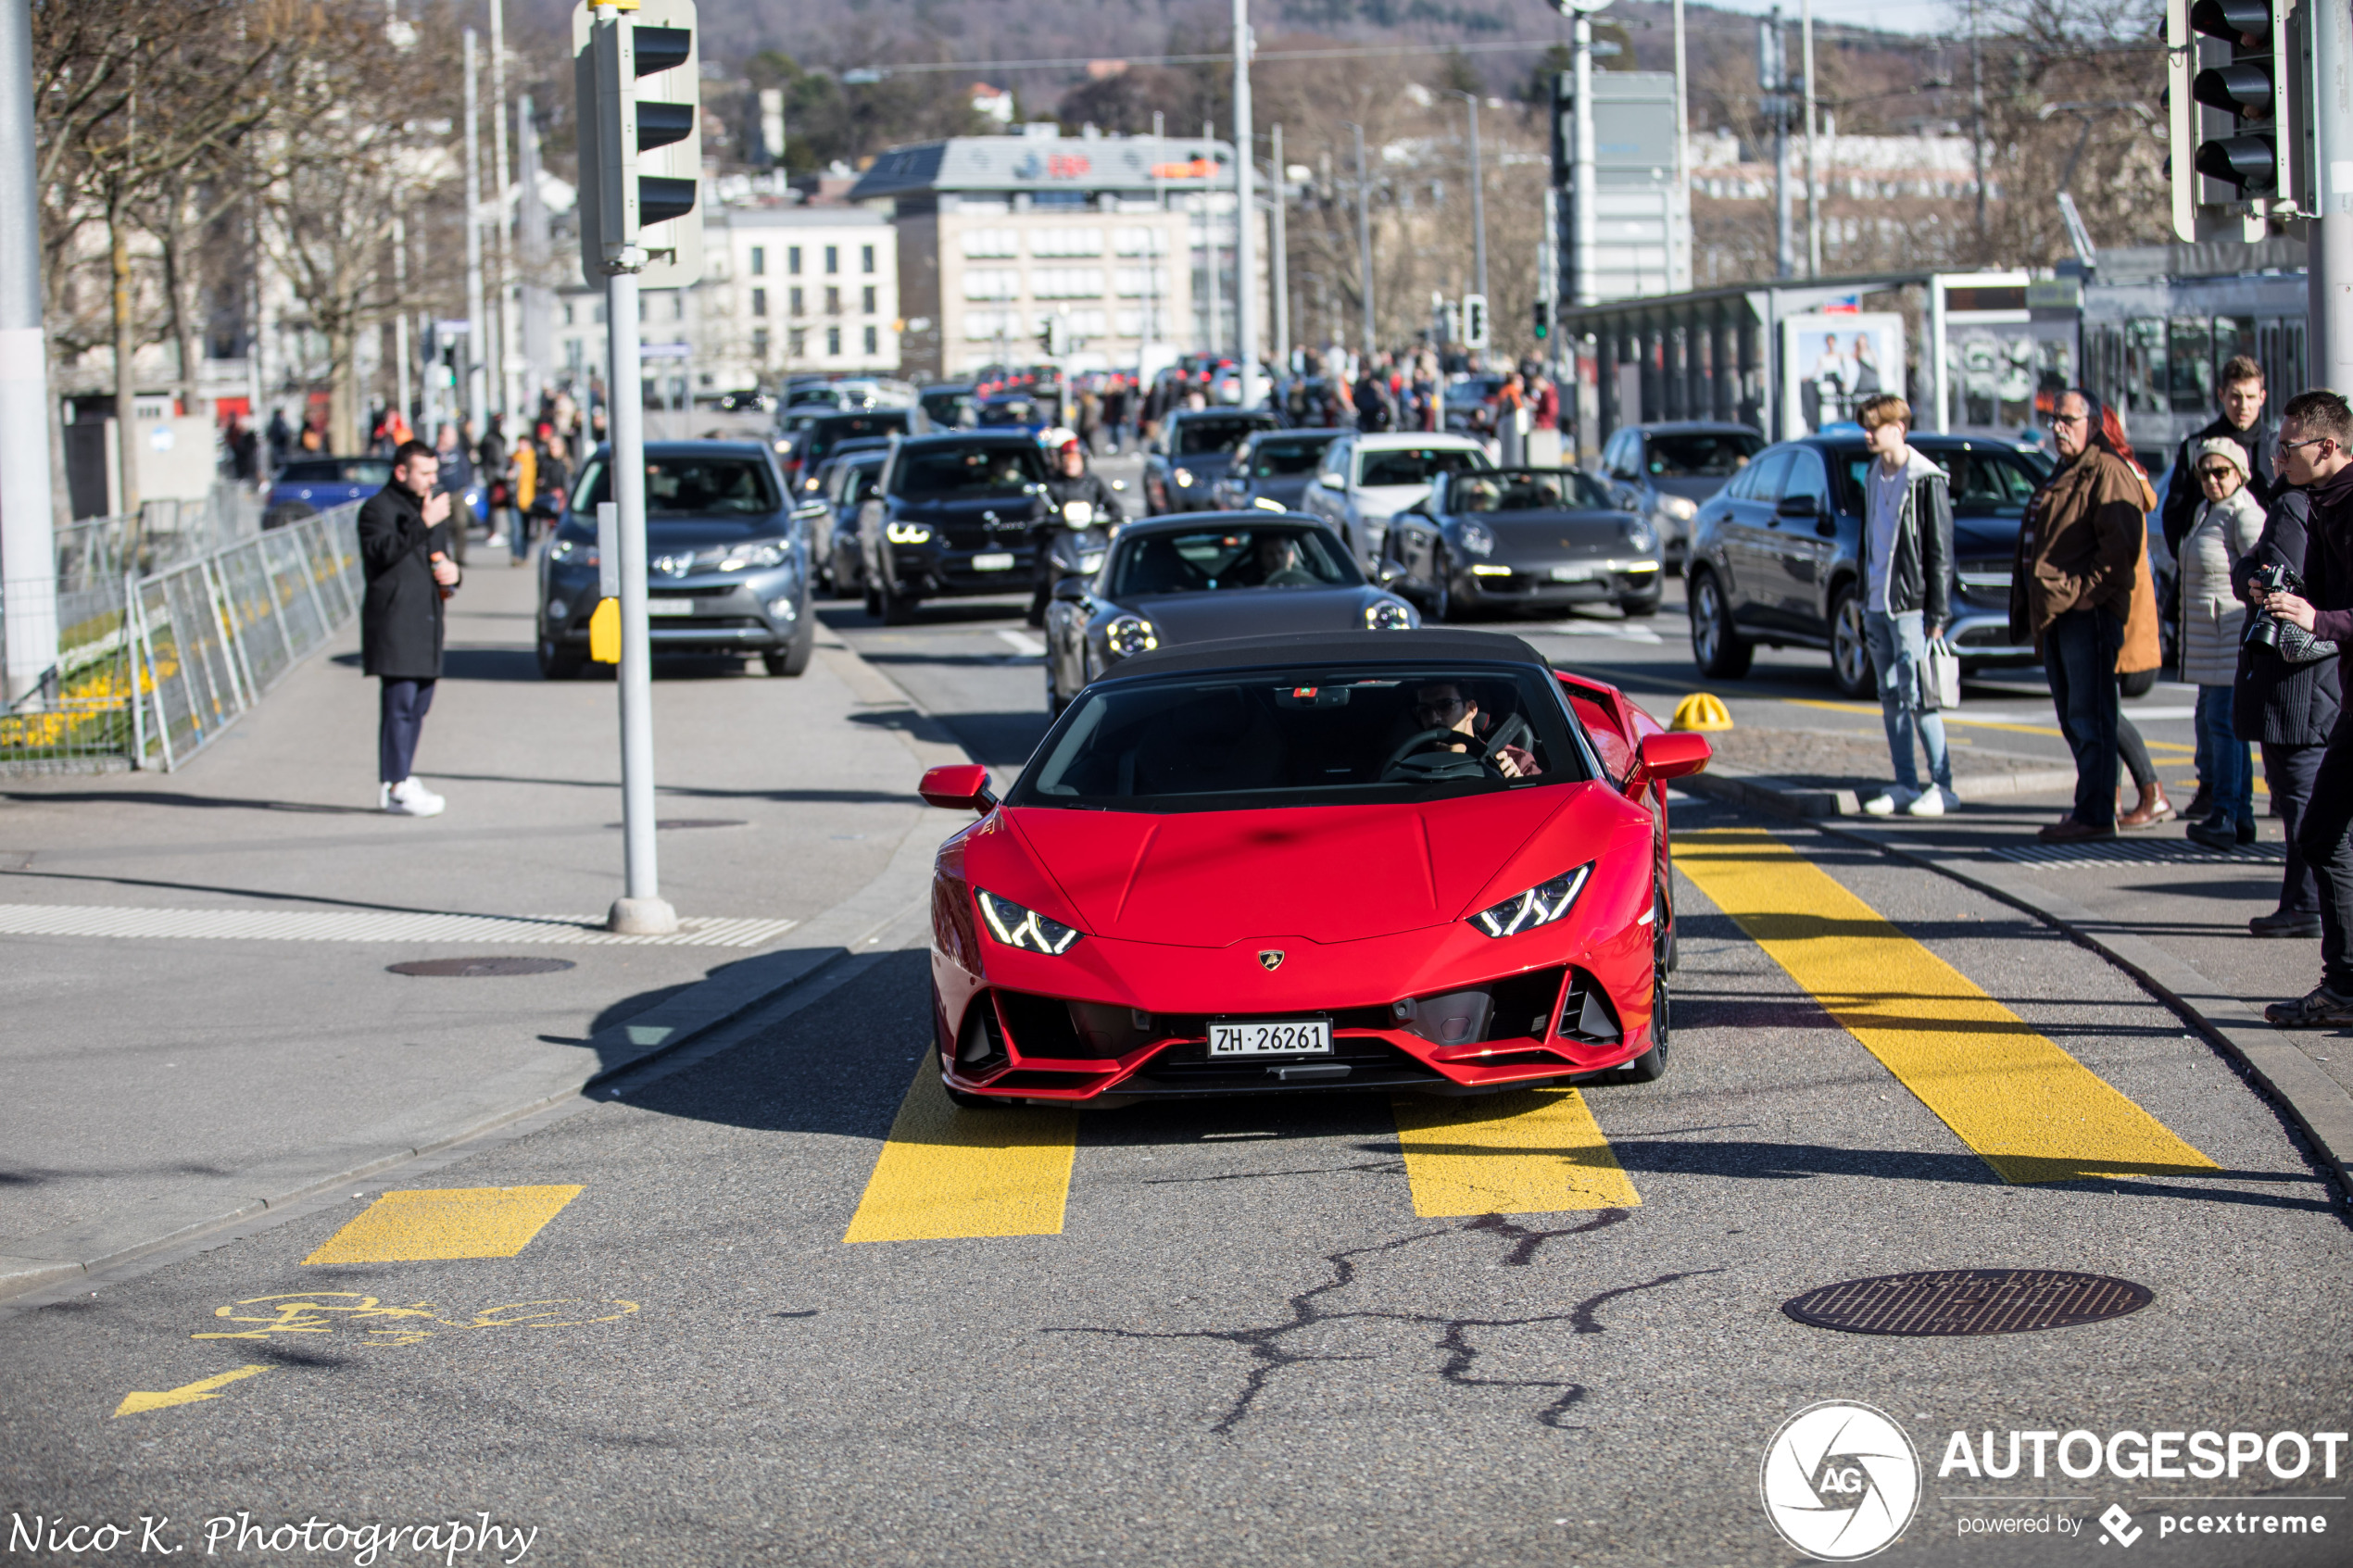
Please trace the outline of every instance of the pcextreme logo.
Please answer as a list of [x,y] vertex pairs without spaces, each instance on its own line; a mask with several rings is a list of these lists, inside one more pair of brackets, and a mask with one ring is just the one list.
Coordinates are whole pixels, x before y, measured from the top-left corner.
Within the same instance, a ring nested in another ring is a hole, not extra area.
[[1911,1523],[1919,1499],[1922,1468],[1907,1436],[1887,1414],[1872,1407],[1846,1401],[1825,1401],[1802,1410],[1782,1424],[1767,1447],[1760,1473],[1760,1495],[1768,1517],[1785,1541],[1809,1557],[1831,1562],[1851,1562],[1873,1556],[1895,1540]]
[[2112,1503],[2098,1518],[2105,1537],[2122,1547],[2128,1548],[2134,1544],[2145,1531],[2134,1524],[2131,1514],[2119,1504]]

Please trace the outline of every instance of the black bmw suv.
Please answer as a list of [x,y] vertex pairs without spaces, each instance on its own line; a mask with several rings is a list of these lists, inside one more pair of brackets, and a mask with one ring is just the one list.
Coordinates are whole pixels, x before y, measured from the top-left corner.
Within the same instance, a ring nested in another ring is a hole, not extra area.
[[857,529],[868,610],[889,624],[904,623],[925,598],[1026,594],[1032,588],[1035,557],[1046,517],[1046,467],[1038,444],[1029,433],[969,431],[894,441],[875,491],[860,504]]
[[[1873,458],[1859,436],[1832,433],[1776,445],[1756,455],[1693,517],[1686,578],[1694,662],[1711,679],[1735,679],[1747,673],[1755,645],[1818,646],[1828,651],[1835,684],[1849,697],[1870,694],[1875,684],[1864,626],[1859,559],[1865,474]],[[1909,444],[1947,473],[1955,515],[1956,591],[1947,637],[1967,671],[1984,664],[2032,662],[2034,650],[2011,643],[2007,622],[2012,559],[2025,502],[2051,468],[2046,455],[2000,439],[1920,434]]]

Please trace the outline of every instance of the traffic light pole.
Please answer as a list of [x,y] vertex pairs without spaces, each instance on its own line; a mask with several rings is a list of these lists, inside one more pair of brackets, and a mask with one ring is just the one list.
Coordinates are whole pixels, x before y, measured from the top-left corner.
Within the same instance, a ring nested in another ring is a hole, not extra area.
[[5,610],[5,698],[11,702],[29,694],[57,663],[58,632],[47,397],[45,333],[39,236],[39,192],[32,110],[32,49],[28,0],[0,0],[0,255],[6,257],[0,269],[0,600]]
[[2353,84],[2347,80],[2353,68],[2353,11],[2340,1],[2309,6],[2312,31],[2313,130],[2314,164],[2310,182],[2318,209],[2308,241],[2308,384],[2353,393]]
[[623,789],[624,896],[613,904],[607,922],[613,932],[630,935],[667,935],[678,929],[676,912],[659,896],[648,606],[643,400],[639,372],[638,279],[634,271],[613,270],[605,278],[609,352],[608,394],[611,487],[617,508],[622,646],[617,680]]

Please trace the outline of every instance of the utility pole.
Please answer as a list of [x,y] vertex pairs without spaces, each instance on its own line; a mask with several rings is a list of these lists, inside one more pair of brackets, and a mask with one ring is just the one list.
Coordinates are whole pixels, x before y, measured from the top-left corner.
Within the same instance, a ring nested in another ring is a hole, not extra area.
[[539,187],[540,163],[534,99],[526,93],[517,99],[516,120],[519,183],[517,246],[524,273],[519,289],[522,390],[526,412],[535,395],[548,385],[552,378],[552,355],[548,340],[551,308],[545,282],[549,259],[549,240],[547,213]]
[[465,404],[476,441],[486,433],[485,378],[482,349],[486,337],[481,227],[481,200],[477,34],[470,27],[463,31],[465,232],[467,292],[469,317],[465,352]]
[[1592,106],[1592,27],[1589,11],[1579,8],[1573,27],[1574,154],[1572,193],[1574,303],[1582,307],[1599,303],[1593,256],[1597,239],[1594,138]]
[[403,421],[411,419],[411,370],[410,321],[408,307],[408,274],[406,245],[405,217],[396,213],[393,224],[392,240],[394,254],[395,294],[397,304],[394,319],[396,359],[396,405]]
[[1252,44],[1248,17],[1248,0],[1233,0],[1234,56],[1233,83],[1236,155],[1236,203],[1237,334],[1239,342],[1239,406],[1248,409],[1257,405],[1259,305],[1255,282],[1254,133],[1249,68]]
[[1687,41],[1683,0],[1672,0],[1673,65],[1676,100],[1676,141],[1675,171],[1677,198],[1682,207],[1681,240],[1686,251],[1680,275],[1672,266],[1671,248],[1676,241],[1674,220],[1670,214],[1670,290],[1691,288],[1694,283],[1695,258],[1688,253],[1692,245],[1689,218],[1690,194]]
[[[1214,356],[1221,350],[1223,342],[1223,323],[1221,270],[1221,252],[1213,208],[1214,186],[1197,192],[1197,203],[1201,217],[1202,239],[1207,260],[1206,270],[1208,318],[1206,349]],[[1214,121],[1205,120],[1202,129],[1203,140],[1210,141],[1215,137]],[[1214,394],[1214,381],[1206,390]]]
[[[40,249],[39,193],[33,125],[32,55],[29,0],[0,0],[0,611],[5,613],[6,697],[12,702],[35,690],[57,663],[58,633],[44,318]],[[130,409],[117,422],[126,447],[132,439]]]
[[1476,93],[1450,90],[1466,102],[1467,112],[1467,131],[1474,245],[1474,292],[1483,298],[1488,296],[1487,243],[1483,206],[1483,185],[1478,118],[1478,101]]
[[1288,173],[1284,160],[1282,129],[1278,122],[1270,127],[1272,187],[1271,282],[1273,318],[1273,350],[1277,363],[1288,373],[1291,343],[1290,304],[1289,291],[1287,232]]
[[1819,277],[1822,265],[1822,241],[1818,195],[1817,135],[1817,100],[1811,0],[1801,0],[1804,143],[1808,264],[1808,277]]
[[1370,192],[1362,126],[1351,121],[1357,179],[1359,244],[1363,309],[1363,345],[1367,365],[1378,351],[1375,315],[1376,303],[1369,207]]
[[1971,136],[1975,196],[1974,216],[1975,232],[1982,263],[1986,232],[1986,153],[1984,132],[1984,100],[1977,0],[1969,0],[1969,13],[1971,90]]
[[2342,3],[2312,6],[2313,143],[2316,153],[2312,184],[2319,210],[2309,246],[2308,385],[2342,390],[2353,387],[2353,16]]
[[488,0],[490,30],[491,123],[493,152],[494,229],[493,267],[496,332],[490,335],[488,362],[492,407],[507,415],[516,407],[510,385],[509,332],[513,311],[513,272],[506,207],[510,182],[503,12],[505,0]]
[[1774,131],[1776,179],[1776,277],[1784,281],[1794,276],[1793,220],[1789,142],[1790,120],[1784,33],[1780,6],[1777,3],[1761,27],[1759,56],[1760,90],[1769,107]]

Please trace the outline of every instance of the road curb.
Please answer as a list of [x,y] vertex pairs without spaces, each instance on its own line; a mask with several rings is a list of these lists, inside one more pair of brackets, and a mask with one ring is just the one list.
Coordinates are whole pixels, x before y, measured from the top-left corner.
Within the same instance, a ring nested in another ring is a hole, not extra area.
[[2334,1177],[2345,1200],[2353,1203],[2353,1097],[2242,998],[2231,995],[2191,965],[2134,934],[2112,929],[2104,917],[2025,878],[1883,842],[1872,833],[1831,823],[1809,821],[1809,827],[1948,878],[2033,916],[2119,969],[2181,1017],[2279,1108],[2284,1117],[2309,1145],[2314,1161]]
[[[963,813],[928,810],[912,825],[884,871],[850,897],[788,933],[791,949],[749,958],[589,1037],[595,1061],[510,1071],[402,1118],[357,1131],[331,1145],[278,1159],[236,1173],[225,1193],[192,1191],[161,1198],[134,1211],[0,1242],[0,1302],[101,1273],[475,1138],[571,1100],[672,1054],[763,1007],[859,951],[878,950],[884,935],[926,899],[937,842],[967,819]],[[945,724],[894,682],[838,639],[822,637],[819,653],[863,709],[900,734],[919,768],[971,759]]]
[[[1810,784],[1773,775],[1747,773],[1715,764],[1705,772],[1679,781],[1678,786],[1692,794],[1810,821],[1863,814],[1860,793],[1854,789]],[[1965,776],[1956,782],[1955,793],[1964,801],[2000,799],[2073,788],[2076,774],[2071,769]]]

